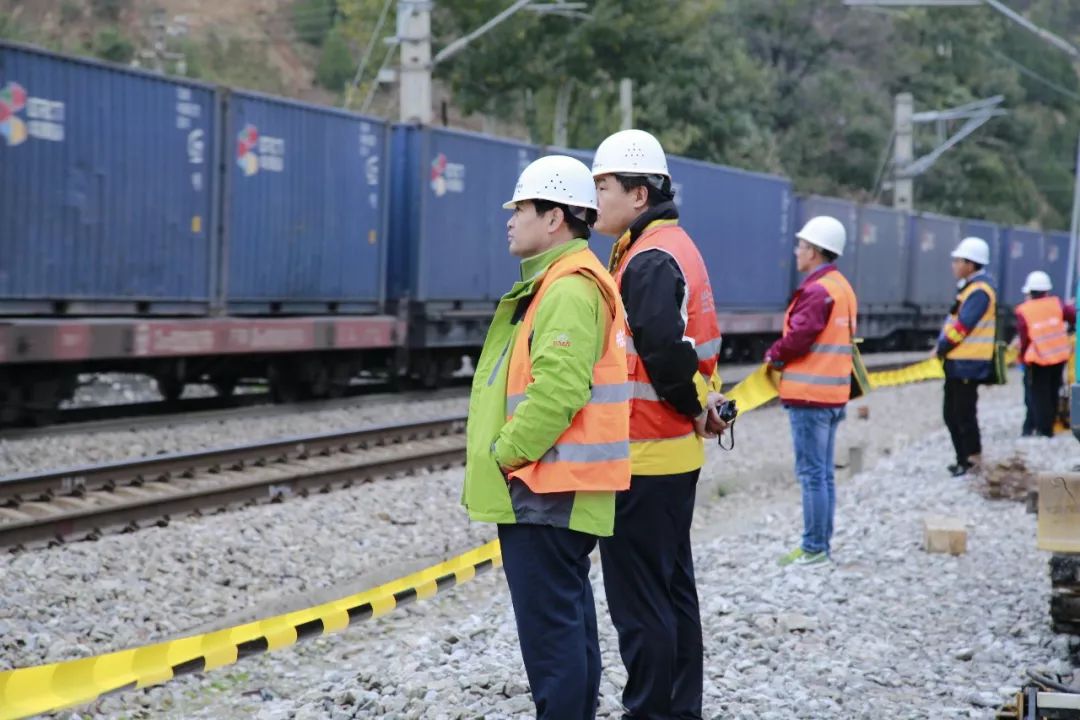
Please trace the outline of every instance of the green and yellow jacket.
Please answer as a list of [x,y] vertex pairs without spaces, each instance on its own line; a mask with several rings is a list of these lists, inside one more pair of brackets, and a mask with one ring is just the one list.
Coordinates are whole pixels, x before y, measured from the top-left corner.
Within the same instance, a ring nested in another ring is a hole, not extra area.
[[462,502],[472,520],[502,524],[525,523],[568,528],[599,536],[611,536],[614,523],[614,492],[563,492],[535,494],[518,480],[508,485],[501,468],[516,468],[539,459],[567,429],[576,413],[589,401],[594,367],[602,353],[609,319],[607,307],[595,282],[580,274],[559,279],[547,291],[537,310],[530,349],[533,381],[508,422],[506,403],[509,356],[521,320],[547,269],[562,256],[588,248],[585,240],[574,240],[521,262],[521,279],[500,299],[481,352],[472,385],[467,430],[467,462]]

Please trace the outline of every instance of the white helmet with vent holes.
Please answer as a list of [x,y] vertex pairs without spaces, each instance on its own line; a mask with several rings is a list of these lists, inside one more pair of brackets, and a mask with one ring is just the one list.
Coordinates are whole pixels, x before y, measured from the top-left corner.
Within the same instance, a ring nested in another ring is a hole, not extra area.
[[666,157],[660,142],[650,133],[635,129],[629,129],[615,133],[604,140],[597,149],[593,160],[592,173],[594,177],[610,174],[641,175],[660,175],[670,178]]
[[594,180],[587,166],[575,158],[563,155],[551,155],[537,159],[525,168],[518,180],[512,199],[502,205],[506,209],[513,209],[518,202],[533,200],[544,200],[567,205],[573,208],[597,210],[597,200]]

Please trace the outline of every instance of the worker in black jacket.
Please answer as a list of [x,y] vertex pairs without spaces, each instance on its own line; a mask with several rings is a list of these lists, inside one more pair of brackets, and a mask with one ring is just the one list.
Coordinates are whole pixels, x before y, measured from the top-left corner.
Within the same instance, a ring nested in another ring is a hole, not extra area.
[[714,407],[723,398],[708,391],[717,363],[721,340],[709,278],[699,251],[679,223],[665,155],[657,139],[640,130],[625,130],[606,139],[597,150],[593,165],[599,208],[595,230],[617,237],[609,267],[620,289],[627,315],[627,361],[630,386],[631,489],[617,494],[614,536],[601,540],[601,556],[609,609],[619,636],[620,650],[628,675],[623,698],[627,718],[702,718],[703,648],[690,538],[698,477],[704,460],[703,440],[724,427]]

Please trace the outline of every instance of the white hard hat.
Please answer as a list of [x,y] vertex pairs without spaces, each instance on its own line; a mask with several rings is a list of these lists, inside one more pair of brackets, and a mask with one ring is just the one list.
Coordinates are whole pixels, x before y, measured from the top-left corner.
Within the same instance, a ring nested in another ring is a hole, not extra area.
[[662,146],[654,136],[647,132],[635,129],[630,129],[617,132],[604,140],[597,149],[593,159],[592,172],[593,177],[609,174],[647,175],[660,175],[670,178],[666,157]]
[[975,237],[967,237],[962,240],[951,254],[951,258],[964,259],[984,266],[989,264],[990,258],[989,246],[985,240]]
[[518,180],[512,199],[502,205],[506,209],[513,209],[518,201],[545,200],[579,208],[597,210],[597,201],[595,183],[587,166],[575,158],[563,155],[551,155],[537,159],[525,168]]
[[846,230],[843,224],[835,218],[828,216],[817,216],[810,219],[795,236],[800,239],[817,247],[834,253],[838,256],[842,256],[846,242]]
[[1052,283],[1051,279],[1047,273],[1042,271],[1032,271],[1027,277],[1022,290],[1023,293],[1028,293],[1034,291],[1038,291],[1047,292],[1052,290]]

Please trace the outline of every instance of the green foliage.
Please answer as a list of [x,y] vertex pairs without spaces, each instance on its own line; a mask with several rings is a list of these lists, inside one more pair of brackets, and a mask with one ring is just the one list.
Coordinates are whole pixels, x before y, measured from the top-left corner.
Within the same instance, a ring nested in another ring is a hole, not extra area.
[[29,39],[29,35],[22,26],[10,13],[4,12],[0,12],[0,38],[17,41],[24,41]]
[[298,37],[309,44],[321,47],[333,27],[336,10],[336,4],[334,0],[298,0],[293,7],[293,24]]
[[[799,191],[889,202],[889,194],[880,181],[891,138],[895,94],[912,92],[917,111],[946,108],[1001,94],[1009,115],[993,119],[940,158],[916,183],[916,207],[949,214],[985,217],[999,222],[1064,227],[1071,212],[1073,163],[1080,124],[1080,81],[1067,56],[988,8],[954,7],[875,12],[845,7],[839,0],[697,0],[591,0],[588,20],[520,12],[436,69],[462,110],[487,114],[525,126],[534,142],[551,143],[558,89],[570,82],[569,143],[589,149],[619,125],[617,81],[625,76],[634,80],[635,124],[657,134],[670,152],[751,169],[783,173],[793,178]],[[506,6],[504,0],[444,0],[435,6],[436,49],[483,23]],[[1080,4],[1032,0],[1022,5],[1031,18],[1080,46]],[[964,122],[956,121],[939,128],[921,124],[916,131],[916,156],[928,153]]]
[[188,76],[228,86],[258,90],[263,92],[281,94],[285,86],[280,75],[269,62],[266,44],[260,41],[237,39],[224,40],[212,31],[203,45],[187,44],[183,46],[188,65]]
[[95,37],[93,44],[93,50],[95,55],[100,58],[111,62],[123,64],[130,63],[135,54],[135,48],[132,42],[125,37],[114,27],[109,27],[99,32]]
[[[396,25],[396,3],[391,2],[388,7],[385,0],[337,0],[336,4],[339,21],[335,28],[349,47],[356,49],[358,58],[362,58],[370,47],[372,51],[365,70],[356,90],[351,96],[352,108],[358,108],[369,92],[377,74],[377,70],[385,59],[396,59],[398,52],[397,48],[384,45],[383,38],[394,34]],[[384,9],[389,10],[380,29],[378,21]],[[351,81],[357,69],[354,64],[347,79]]]
[[60,13],[61,21],[65,26],[80,21],[83,17],[83,10],[81,6],[73,0],[66,0],[61,4]]
[[340,91],[353,76],[355,72],[355,65],[346,42],[341,33],[335,30],[328,35],[322,49],[316,71],[316,80],[320,86],[335,91]]
[[108,22],[117,22],[120,18],[122,14],[131,5],[131,0],[91,0],[91,8],[95,17]]

